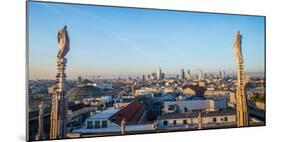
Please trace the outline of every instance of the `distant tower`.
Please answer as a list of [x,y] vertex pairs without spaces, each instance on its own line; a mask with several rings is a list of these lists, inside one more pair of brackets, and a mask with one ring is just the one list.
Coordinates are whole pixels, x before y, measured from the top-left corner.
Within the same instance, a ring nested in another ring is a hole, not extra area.
[[77,79],[78,83],[81,83],[82,81],[82,77],[80,76],[79,75]]
[[219,79],[222,79],[222,72],[223,71],[219,70]]
[[237,126],[239,127],[248,126],[249,124],[248,111],[247,98],[245,90],[245,78],[244,67],[244,63],[241,46],[242,38],[239,31],[236,34],[234,44],[234,52],[236,59],[238,68],[237,69],[237,79],[238,81],[236,93],[236,97],[237,103],[236,102],[237,116]]
[[68,59],[64,58],[67,53],[69,50],[69,39],[67,31],[66,26],[58,32],[58,36],[59,50],[57,57],[57,69],[58,71],[56,77],[56,84],[53,91],[53,95],[51,107],[51,114],[50,139],[60,139],[65,138],[66,134],[67,114],[67,102],[65,86],[66,76],[65,72],[67,60]]
[[152,73],[151,76],[152,81],[153,80],[157,79],[157,73]]
[[189,69],[187,72],[187,77],[189,80],[192,79],[191,73]]
[[142,80],[144,83],[145,79],[145,75],[142,75]]
[[214,79],[215,78],[213,73],[211,73],[210,76],[211,79]]
[[162,78],[162,73],[160,67],[157,71],[157,80],[161,80]]
[[44,133],[43,128],[44,130],[44,125],[43,125],[44,123],[43,122],[44,118],[43,120],[44,109],[44,105],[42,101],[39,106],[39,110],[38,121],[38,129],[36,137],[36,140],[41,140],[45,139]]
[[184,81],[185,77],[185,73],[184,69],[181,69],[181,79],[183,79]]
[[221,78],[225,79],[226,78],[226,74],[224,69],[223,72],[223,77]]
[[207,79],[207,73],[204,73],[204,79]]
[[200,80],[204,80],[203,70],[199,69],[198,78]]
[[164,79],[165,77],[165,73],[161,73],[161,79]]

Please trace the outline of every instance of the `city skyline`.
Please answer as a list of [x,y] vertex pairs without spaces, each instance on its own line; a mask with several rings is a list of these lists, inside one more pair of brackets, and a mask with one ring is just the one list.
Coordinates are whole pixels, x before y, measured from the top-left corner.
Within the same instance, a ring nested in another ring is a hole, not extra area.
[[30,79],[53,79],[55,76],[55,70],[57,46],[55,35],[57,28],[65,24],[67,25],[70,32],[71,52],[67,57],[69,62],[67,72],[70,78],[74,78],[78,76],[92,75],[109,76],[123,76],[149,74],[156,71],[160,66],[161,70],[168,74],[180,73],[180,69],[190,70],[194,72],[200,69],[206,72],[216,72],[223,69],[227,72],[234,72],[236,68],[233,53],[233,38],[236,31],[240,30],[243,37],[242,43],[245,60],[245,68],[246,72],[264,72],[264,17],[232,15],[171,11],[159,11],[147,9],[137,9],[113,7],[104,7],[43,3],[29,2],[29,75]]
[[213,129],[259,126],[265,126],[265,99],[266,95],[265,88],[265,41],[264,16],[245,16],[238,15],[155,10],[68,4],[36,2],[28,2],[28,58],[29,68],[28,82],[27,131],[27,140],[55,140],[59,139],[136,134]]

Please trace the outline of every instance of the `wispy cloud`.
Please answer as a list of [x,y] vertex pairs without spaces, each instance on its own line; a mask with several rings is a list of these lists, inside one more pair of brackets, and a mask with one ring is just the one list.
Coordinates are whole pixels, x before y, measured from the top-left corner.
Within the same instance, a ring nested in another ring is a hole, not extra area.
[[115,40],[116,39],[123,42],[124,43],[128,45],[137,51],[141,51],[141,48],[139,46],[138,47],[136,43],[131,40],[127,37],[123,35],[118,34],[115,36]]
[[55,6],[54,6],[48,3],[35,3],[37,4],[49,11],[53,13],[58,15],[61,14],[60,10],[56,9],[59,7]]

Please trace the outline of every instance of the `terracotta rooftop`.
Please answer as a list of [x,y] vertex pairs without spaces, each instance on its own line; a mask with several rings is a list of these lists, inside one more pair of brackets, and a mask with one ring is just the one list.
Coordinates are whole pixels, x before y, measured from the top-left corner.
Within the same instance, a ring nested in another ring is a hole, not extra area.
[[120,124],[123,118],[125,118],[126,125],[127,124],[134,124],[138,123],[138,122],[142,116],[145,110],[146,110],[146,106],[141,103],[137,102],[138,101],[134,101],[131,103],[126,107],[120,110],[110,117],[110,120],[118,124]]
[[186,85],[182,87],[184,89],[189,88],[195,91],[196,93],[196,95],[203,95],[206,90],[204,87],[202,87],[194,85]]

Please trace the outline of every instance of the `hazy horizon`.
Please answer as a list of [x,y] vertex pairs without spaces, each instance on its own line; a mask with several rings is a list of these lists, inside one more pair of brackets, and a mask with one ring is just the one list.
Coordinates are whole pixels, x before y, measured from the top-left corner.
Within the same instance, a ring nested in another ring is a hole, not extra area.
[[233,51],[233,44],[235,32],[239,30],[243,37],[242,42],[242,48],[245,64],[245,72],[264,72],[265,57],[264,48],[264,17],[254,16],[247,16],[216,14],[172,11],[111,7],[61,4],[36,2],[28,2],[29,56],[29,79],[54,79],[56,74],[56,57],[58,48],[57,39],[57,31],[67,24],[70,40],[70,50],[66,57],[68,61],[66,71],[68,78],[75,78],[78,76],[116,76],[145,75],[156,72],[159,67],[164,72],[168,74],[179,74],[181,69],[190,70],[195,73],[200,69],[206,72],[216,72],[223,69],[227,72],[235,72],[236,68],[236,62]]
[[[119,78],[124,79],[128,79],[128,77],[132,77],[130,78],[135,79],[138,77],[138,78],[142,78],[142,75],[146,75],[145,76],[146,79],[148,74],[137,74],[112,75],[103,75],[103,76],[95,74],[96,75],[92,75],[88,74],[90,75],[83,75],[73,76],[69,76],[65,79],[73,80],[77,80],[78,77],[82,77],[82,79],[93,79],[95,76],[95,79],[117,79]],[[265,72],[245,72],[248,76],[253,77],[265,77]],[[49,77],[51,78],[29,78],[29,80],[54,80],[57,78],[53,77]],[[172,74],[165,74],[165,77],[176,77],[176,75],[180,75],[180,72]],[[226,76],[230,76],[230,77],[234,75],[235,77],[237,74],[237,72],[228,72],[227,71]],[[218,74],[218,72],[207,72],[207,75],[213,74],[215,76],[219,75]],[[197,76],[199,72],[198,72],[190,74],[194,77],[196,77]],[[152,74],[150,73],[149,73],[150,75]],[[156,73],[155,71],[154,73]],[[185,73],[187,73],[186,71]]]

